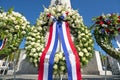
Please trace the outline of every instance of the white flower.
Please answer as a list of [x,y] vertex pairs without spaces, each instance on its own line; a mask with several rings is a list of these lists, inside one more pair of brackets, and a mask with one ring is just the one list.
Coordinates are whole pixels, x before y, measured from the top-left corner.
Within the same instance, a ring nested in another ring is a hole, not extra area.
[[46,8],[44,8],[44,11],[47,13],[49,13],[49,10]]
[[108,27],[108,25],[104,24],[101,25],[104,27]]
[[91,43],[92,45],[93,41],[92,39],[91,39],[89,39],[89,43]]
[[27,48],[30,49],[33,47],[30,45],[28,45]]
[[35,42],[32,42],[29,44],[34,45],[35,45]]
[[85,61],[87,59],[84,57],[82,57],[82,60]]
[[60,68],[63,72],[65,70],[65,66],[60,66]]
[[41,31],[42,29],[42,27],[37,27],[37,30]]
[[65,58],[64,56],[62,60],[63,60],[64,62]]
[[54,60],[57,64],[59,61],[59,57],[55,56]]
[[56,70],[57,68],[58,70],[58,68],[57,64],[54,64],[53,68]]
[[14,32],[14,29],[12,28],[10,28],[10,32]]
[[[106,16],[109,17],[111,16],[111,14],[107,14]],[[105,16],[105,15],[104,16]]]
[[40,52],[39,55],[40,56],[43,54]]
[[37,56],[38,58],[38,53],[36,53],[32,55],[36,58]]
[[88,42],[86,42],[85,44],[84,42],[84,47],[88,47]]
[[20,27],[19,25],[16,25],[15,28],[16,29],[18,30]]
[[37,62],[33,63],[35,64],[35,67],[39,67],[38,66]]
[[35,63],[39,60],[36,59],[34,59],[34,63]]
[[88,53],[87,49],[85,48],[81,50],[85,53]]
[[37,40],[37,43],[40,43],[40,40]]
[[86,37],[85,39],[83,36],[82,41],[86,42]]
[[33,53],[29,53],[30,56],[33,56]]
[[26,31],[25,31],[20,32],[24,35],[25,33],[26,35]]
[[26,28],[26,25],[25,25],[21,27],[23,30]]
[[62,52],[59,52],[59,55],[58,55],[60,59],[63,57]]
[[37,36],[35,37],[39,39],[40,37],[41,36]]
[[91,47],[88,47],[88,50],[91,51],[92,50]]
[[83,57],[84,53],[83,55],[83,52],[79,52],[79,56]]
[[89,56],[91,54],[88,52],[84,55]]
[[85,36],[85,33],[81,33],[81,36]]
[[37,49],[33,48],[32,47],[31,52],[36,52],[36,50]]

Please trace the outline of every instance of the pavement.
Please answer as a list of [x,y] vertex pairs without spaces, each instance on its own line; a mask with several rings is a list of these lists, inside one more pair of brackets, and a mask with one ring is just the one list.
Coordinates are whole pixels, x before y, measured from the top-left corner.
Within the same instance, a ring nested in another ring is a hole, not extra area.
[[[15,76],[13,75],[0,75],[0,80],[37,80],[37,76],[38,78],[37,74],[20,74]],[[106,75],[108,76],[100,75],[82,75],[83,80],[120,80],[120,75]],[[69,80],[64,77],[62,78],[64,79],[56,79],[56,78],[53,80]]]

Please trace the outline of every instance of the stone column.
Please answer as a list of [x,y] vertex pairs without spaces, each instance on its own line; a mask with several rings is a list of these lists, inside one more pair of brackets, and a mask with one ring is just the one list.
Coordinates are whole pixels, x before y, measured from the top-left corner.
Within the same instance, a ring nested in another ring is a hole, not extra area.
[[62,4],[62,5],[66,5],[67,7],[71,7],[71,5],[70,0],[51,0],[51,4],[50,5],[52,6]]

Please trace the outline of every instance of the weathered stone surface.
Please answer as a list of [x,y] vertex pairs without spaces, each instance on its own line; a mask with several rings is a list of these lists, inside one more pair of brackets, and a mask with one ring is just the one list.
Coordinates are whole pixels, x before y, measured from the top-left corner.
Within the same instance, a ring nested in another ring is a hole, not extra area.
[[20,59],[19,57],[18,67],[16,73],[19,74],[37,74],[38,72],[38,68],[36,68],[35,65],[34,67],[32,63],[31,63],[26,59],[25,50],[21,50]]
[[[97,51],[96,50],[94,56],[91,60],[87,65],[86,67],[82,68],[82,74],[90,74],[93,75],[91,74],[96,75],[105,75],[105,71],[103,70],[101,61],[99,52]],[[110,71],[106,71],[107,76],[108,75],[112,75],[112,72]]]

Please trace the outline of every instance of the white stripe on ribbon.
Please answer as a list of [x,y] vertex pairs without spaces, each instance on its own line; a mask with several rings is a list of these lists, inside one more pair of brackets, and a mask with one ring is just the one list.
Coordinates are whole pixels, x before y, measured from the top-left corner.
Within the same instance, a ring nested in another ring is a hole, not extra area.
[[66,42],[68,53],[69,51],[69,58],[71,63],[72,71],[72,77],[73,75],[72,79],[73,78],[72,80],[77,80],[76,67],[76,63],[75,65],[76,62],[75,57],[70,46],[67,36],[66,27],[65,22],[63,22],[62,27],[64,34],[65,44]]
[[48,75],[49,67],[49,60],[51,53],[52,55],[51,51],[53,48],[55,40],[56,28],[56,21],[53,25],[53,31],[54,33],[52,35],[52,40],[50,44],[50,46],[45,57],[45,61],[47,60],[47,64],[46,62],[44,62],[44,69],[43,80],[48,80],[48,77],[49,73]]
[[120,48],[120,34],[119,34],[115,37],[116,41],[116,42],[119,48]]

